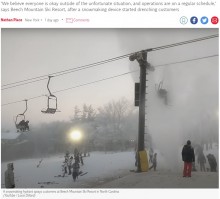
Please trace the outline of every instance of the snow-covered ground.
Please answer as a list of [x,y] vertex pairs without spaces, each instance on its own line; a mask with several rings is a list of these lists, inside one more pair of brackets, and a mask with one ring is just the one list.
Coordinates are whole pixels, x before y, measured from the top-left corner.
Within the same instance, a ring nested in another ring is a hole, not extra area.
[[[182,168],[183,164],[180,157],[177,165],[179,166],[177,170],[170,169],[165,157],[158,152],[158,170],[156,171],[151,170],[145,173],[141,173],[129,172],[135,169],[134,162],[135,156],[134,151],[130,151],[126,152],[118,152],[112,153],[96,152],[92,152],[90,157],[84,157],[84,165],[79,169],[84,172],[88,172],[85,176],[80,176],[78,180],[74,183],[71,175],[67,175],[66,177],[56,177],[61,175],[61,166],[65,156],[62,154],[45,158],[43,160],[39,167],[36,167],[41,159],[26,159],[13,161],[15,169],[14,171],[16,188],[218,188],[219,184],[218,176],[218,172],[193,172],[191,178],[182,178]],[[7,162],[1,163],[1,187],[4,188],[4,173],[7,166]]]
[[[36,167],[41,159],[26,159],[13,161],[14,165],[15,180],[16,188],[40,188],[42,185],[46,188],[55,188],[84,187],[92,187],[96,184],[93,183],[102,183],[106,179],[115,179],[116,177],[120,177],[128,173],[130,169],[134,169],[134,152],[107,153],[97,152],[93,152],[90,157],[84,157],[84,165],[79,169],[84,172],[88,172],[85,176],[80,176],[78,180],[74,183],[71,175],[67,175],[66,177],[54,177],[62,174],[61,166],[64,159],[64,155],[60,155],[43,158],[43,160],[39,167]],[[1,175],[2,189],[4,186],[4,173],[7,167],[7,162],[1,164]],[[50,182],[47,184],[45,183]]]

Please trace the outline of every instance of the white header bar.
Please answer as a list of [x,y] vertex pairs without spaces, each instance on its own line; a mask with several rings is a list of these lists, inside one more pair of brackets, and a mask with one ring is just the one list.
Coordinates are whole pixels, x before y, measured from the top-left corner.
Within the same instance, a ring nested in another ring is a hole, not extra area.
[[58,0],[46,1],[38,0],[20,0],[15,1],[1,0],[1,27],[49,27],[72,28],[141,28],[145,27],[150,28],[214,28],[219,27],[219,2],[211,0],[200,0],[188,1],[176,0],[162,1],[155,0],[151,1],[145,0],[140,1],[134,0],[125,1],[119,0],[110,0],[106,1],[102,0],[94,1],[95,0],[72,1],[68,0],[64,1]]

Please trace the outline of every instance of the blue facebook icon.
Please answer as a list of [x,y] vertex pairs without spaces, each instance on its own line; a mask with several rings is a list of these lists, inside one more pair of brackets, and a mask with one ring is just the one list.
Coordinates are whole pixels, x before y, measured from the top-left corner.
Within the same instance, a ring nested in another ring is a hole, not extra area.
[[197,24],[198,20],[198,18],[194,16],[190,18],[190,22],[193,24]]

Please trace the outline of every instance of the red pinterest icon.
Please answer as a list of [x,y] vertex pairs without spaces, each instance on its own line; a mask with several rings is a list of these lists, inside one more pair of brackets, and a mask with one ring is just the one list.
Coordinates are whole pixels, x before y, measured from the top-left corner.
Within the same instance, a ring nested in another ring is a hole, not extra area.
[[214,24],[218,24],[219,19],[217,19],[219,18],[215,16],[211,18],[211,23]]

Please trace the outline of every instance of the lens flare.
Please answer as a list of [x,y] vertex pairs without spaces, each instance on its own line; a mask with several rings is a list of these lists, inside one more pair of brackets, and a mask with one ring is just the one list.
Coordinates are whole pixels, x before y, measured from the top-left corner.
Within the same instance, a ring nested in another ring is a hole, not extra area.
[[77,141],[81,140],[82,136],[82,134],[79,130],[75,130],[70,133],[70,137],[73,141]]

